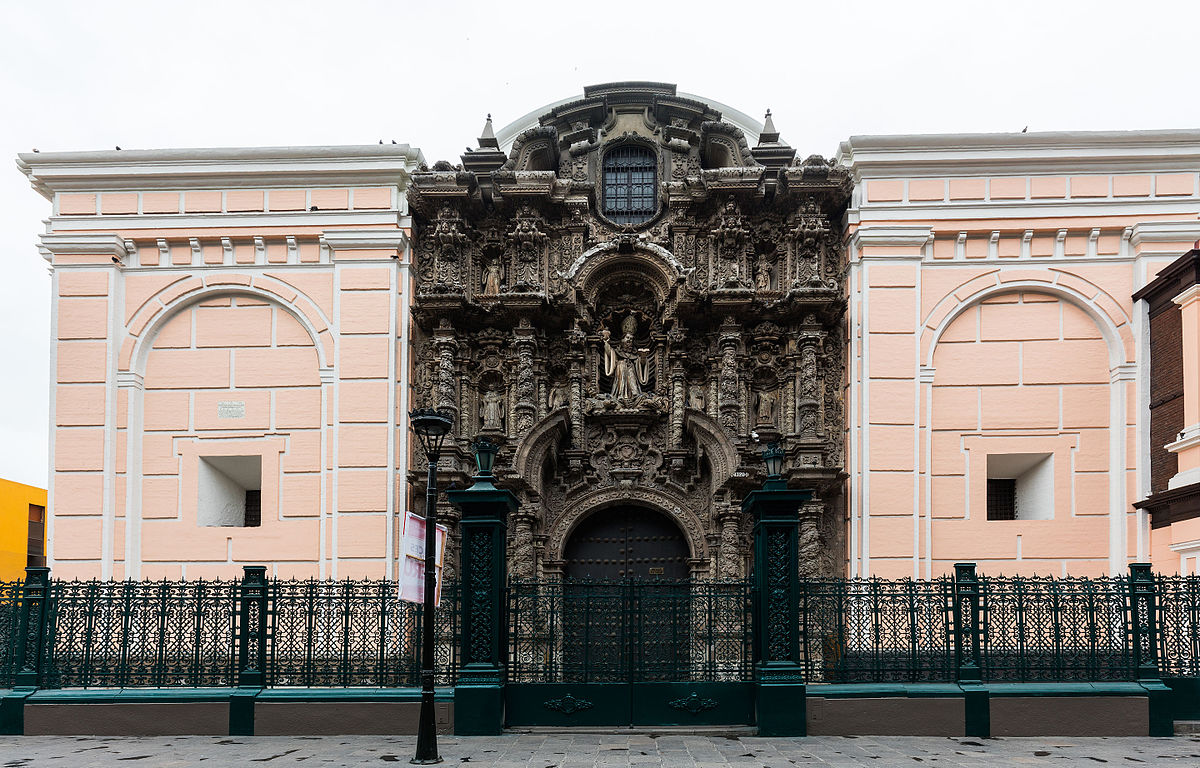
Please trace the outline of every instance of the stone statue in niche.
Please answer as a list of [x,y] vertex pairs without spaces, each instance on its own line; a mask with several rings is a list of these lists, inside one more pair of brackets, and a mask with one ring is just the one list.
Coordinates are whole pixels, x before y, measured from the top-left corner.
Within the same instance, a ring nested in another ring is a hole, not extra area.
[[611,377],[611,395],[618,400],[627,400],[639,397],[650,380],[650,365],[647,357],[649,350],[644,348],[634,349],[634,336],[637,326],[636,318],[631,315],[626,317],[622,323],[622,339],[615,348],[610,342],[611,332],[604,328],[601,333],[604,345],[605,375]]
[[483,394],[480,415],[483,430],[504,430],[504,397],[500,390],[494,388],[488,390]]
[[499,294],[501,290],[502,274],[502,270],[499,258],[494,258],[490,260],[485,268],[482,280],[482,294],[486,296],[494,296]]
[[692,384],[688,390],[688,407],[697,410],[704,411],[706,403],[704,386],[701,384]]
[[777,424],[779,405],[779,395],[777,391],[769,389],[755,391],[755,403],[756,425],[773,425]]
[[547,396],[547,407],[549,411],[553,411],[565,406],[568,404],[569,397],[567,385],[561,382],[554,384]]
[[766,255],[759,255],[757,262],[755,276],[755,286],[757,291],[768,291],[772,290],[771,269]]

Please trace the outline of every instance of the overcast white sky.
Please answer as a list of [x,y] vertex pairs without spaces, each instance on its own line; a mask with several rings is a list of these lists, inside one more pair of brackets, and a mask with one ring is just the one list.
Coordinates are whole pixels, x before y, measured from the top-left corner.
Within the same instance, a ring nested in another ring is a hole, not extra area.
[[[889,2],[604,2],[260,2],[63,2],[0,2],[0,168],[33,147],[49,150],[376,143],[380,138],[418,145],[428,160],[456,159],[492,112],[498,127],[546,103],[582,92],[583,85],[623,79],[662,80],[759,117],[770,106],[783,137],[802,154],[834,154],[839,141],[853,134],[890,133],[1200,127],[1200,68],[1196,57],[1200,2]],[[49,207],[11,163],[0,175],[0,366],[0,477],[37,485],[47,482],[49,276],[34,244]]]

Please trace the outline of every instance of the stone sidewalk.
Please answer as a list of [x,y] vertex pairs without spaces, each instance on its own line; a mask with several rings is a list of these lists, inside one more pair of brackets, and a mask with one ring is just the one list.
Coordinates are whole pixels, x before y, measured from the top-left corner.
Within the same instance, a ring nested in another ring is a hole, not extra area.
[[[551,734],[515,734],[498,737],[442,737],[439,742],[445,765],[478,768],[619,768],[623,766],[662,766],[666,768],[715,768],[731,765],[789,768],[796,766],[872,766],[876,768],[910,767],[923,763],[941,766],[1090,766],[1099,764],[1200,765],[1200,735],[1165,738],[1020,738],[990,739],[915,737],[812,737],[799,739],[681,735]],[[390,763],[407,764],[413,753],[413,737],[350,736],[298,737],[187,737],[139,738],[107,737],[0,737],[0,768],[99,768],[167,766],[346,766],[379,766]]]

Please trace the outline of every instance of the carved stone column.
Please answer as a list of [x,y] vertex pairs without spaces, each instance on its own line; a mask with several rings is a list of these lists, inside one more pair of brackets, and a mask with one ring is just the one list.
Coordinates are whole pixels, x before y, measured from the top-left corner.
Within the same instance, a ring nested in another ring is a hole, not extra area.
[[798,552],[799,574],[801,578],[812,578],[822,576],[820,563],[821,547],[820,522],[824,507],[817,499],[810,503],[804,504],[800,509],[798,539]]
[[683,416],[686,400],[686,390],[684,366],[685,359],[683,354],[673,349],[670,355],[670,374],[671,378],[670,403],[670,424],[668,449],[678,449],[683,441]]
[[453,411],[454,416],[453,421],[457,426],[460,422],[458,416],[460,410],[457,395],[456,372],[456,356],[458,345],[453,327],[444,319],[434,332],[433,343],[437,358],[437,365],[435,373],[435,394],[433,398],[436,408]]
[[731,318],[727,318],[720,328],[719,345],[720,352],[718,380],[718,417],[721,424],[731,432],[736,434],[739,430],[739,418],[740,408],[738,368],[738,348],[741,336],[741,327]]
[[523,504],[512,517],[513,531],[511,541],[510,571],[515,578],[531,578],[535,576],[534,528],[537,518],[537,509],[535,505]]
[[583,413],[586,349],[586,336],[577,328],[567,332],[570,345],[569,360],[569,409],[571,425],[571,436],[572,447],[583,448]]
[[537,411],[537,389],[535,375],[534,357],[537,345],[532,326],[525,320],[514,331],[514,341],[517,357],[515,395],[516,399],[514,407],[515,425],[510,431],[517,435],[524,435],[533,427]]
[[818,425],[818,408],[822,382],[819,378],[817,364],[817,350],[820,339],[816,334],[806,333],[801,340],[799,369],[798,373],[799,385],[797,430],[802,440],[816,440]]
[[717,517],[720,533],[720,544],[717,574],[720,579],[738,579],[742,577],[742,554],[741,537],[739,528],[742,515],[741,510],[725,504],[718,512]]

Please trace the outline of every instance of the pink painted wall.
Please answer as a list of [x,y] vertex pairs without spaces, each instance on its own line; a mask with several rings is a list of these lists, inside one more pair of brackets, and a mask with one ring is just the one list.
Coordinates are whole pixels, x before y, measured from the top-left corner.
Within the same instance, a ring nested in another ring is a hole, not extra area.
[[[349,148],[344,158],[317,151],[314,166],[302,148],[290,159],[259,160],[254,169],[259,183],[278,176],[279,186],[241,188],[236,159],[214,174],[229,173],[228,185],[199,189],[109,190],[101,173],[95,191],[61,191],[49,190],[56,210],[42,245],[55,267],[55,320],[50,558],[54,574],[66,578],[237,578],[246,564],[265,564],[280,577],[385,577],[393,573],[403,505],[407,442],[391,439],[405,427],[408,221],[402,181],[421,156],[413,150],[390,147]],[[250,456],[261,495],[261,526],[201,525],[206,460]],[[81,162],[69,154],[30,156],[30,163],[66,163],[74,168]],[[336,186],[320,183],[326,172],[338,177]],[[385,186],[377,180],[390,165]],[[364,183],[346,185],[358,173]]]
[[[954,561],[976,561],[990,572],[1097,575],[1107,568],[1108,485],[1110,420],[1108,350],[1094,321],[1076,305],[1049,294],[1029,291],[999,294],[967,307],[943,332],[934,353],[935,376],[932,391],[932,556],[935,572],[950,572]],[[986,486],[988,454],[1047,453],[1053,463],[1052,519],[989,521],[986,515]]]
[[[847,468],[849,479],[847,571],[857,575],[927,577],[946,572],[955,561],[976,561],[984,572],[1088,575],[1123,571],[1129,562],[1150,560],[1164,572],[1179,568],[1179,555],[1169,548],[1184,532],[1153,531],[1146,516],[1131,507],[1148,493],[1146,379],[1149,373],[1141,318],[1130,297],[1200,236],[1200,145],[1159,149],[1147,138],[1131,133],[1118,142],[1106,135],[1092,148],[1086,135],[1055,143],[1048,136],[1035,142],[1002,137],[965,146],[958,137],[914,137],[908,161],[894,136],[844,143],[843,156],[859,180],[847,231],[849,271],[848,298]],[[987,455],[1044,454],[1053,457],[1044,519],[986,520]],[[1129,171],[1097,173],[1096,153]],[[1179,154],[1178,170],[1163,171],[1160,160]]]

